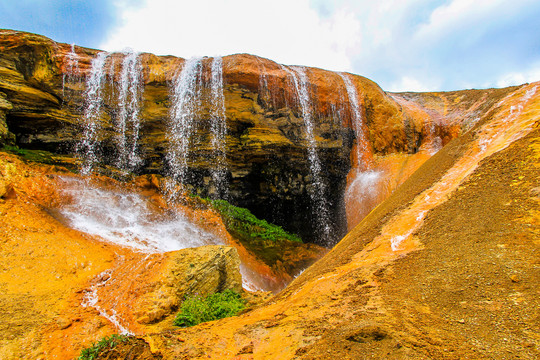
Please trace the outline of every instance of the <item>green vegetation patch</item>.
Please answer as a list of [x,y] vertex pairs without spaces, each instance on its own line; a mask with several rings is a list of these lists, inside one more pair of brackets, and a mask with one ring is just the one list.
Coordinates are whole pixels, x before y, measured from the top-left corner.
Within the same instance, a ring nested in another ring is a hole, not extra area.
[[303,247],[302,239],[298,235],[287,232],[281,227],[267,222],[258,218],[247,209],[235,206],[224,200],[214,200],[207,198],[202,198],[197,195],[191,194],[187,204],[196,208],[211,208],[219,214],[228,232],[245,247],[248,251],[256,256],[260,260],[271,267],[287,265],[290,261],[286,259],[286,253],[296,253],[298,249]]
[[16,146],[5,145],[2,149],[2,151],[17,155],[24,159],[23,160],[41,163],[48,164],[54,164],[55,162],[53,158],[53,154],[47,151],[40,150],[36,150],[22,149]]
[[90,347],[82,350],[78,360],[92,360],[97,359],[98,355],[103,352],[114,348],[121,343],[125,343],[129,340],[129,336],[114,334],[110,336],[102,338],[100,341],[96,342]]
[[286,232],[282,227],[268,223],[266,220],[259,219],[246,208],[237,207],[224,200],[210,200],[212,205],[221,215],[228,230],[242,239],[248,238],[252,239],[269,240],[274,241],[287,240],[297,242],[302,242],[301,238],[297,235]]
[[181,327],[190,327],[201,323],[228,317],[235,316],[245,308],[245,302],[238,293],[232,290],[225,290],[224,292],[212,294],[204,298],[197,296],[187,297],[182,304],[181,308],[174,321],[174,325]]

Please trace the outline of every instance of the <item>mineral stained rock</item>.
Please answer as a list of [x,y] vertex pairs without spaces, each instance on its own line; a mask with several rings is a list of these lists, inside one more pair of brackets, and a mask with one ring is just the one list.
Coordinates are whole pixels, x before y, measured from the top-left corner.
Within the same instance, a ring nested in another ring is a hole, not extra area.
[[[286,67],[267,59],[245,54],[223,56],[222,64],[226,125],[226,166],[230,200],[236,205],[249,208],[254,214],[300,235],[307,241],[317,241],[318,228],[313,215],[317,211],[309,196],[313,183],[308,154],[309,147],[302,107],[292,74],[297,67]],[[57,153],[71,153],[84,132],[82,119],[85,109],[85,84],[90,74],[92,60],[99,51],[55,42],[43,36],[2,29],[0,38],[0,143],[16,142],[21,147],[47,150]],[[423,143],[437,136],[444,144],[461,132],[460,122],[432,121],[406,109],[405,105],[380,89],[378,85],[361,76],[345,74],[356,89],[362,119],[354,118],[342,74],[314,68],[302,68],[306,75],[307,102],[312,119],[316,153],[320,159],[331,231],[330,244],[340,238],[346,231],[345,201],[343,197],[351,164],[351,150],[355,143],[355,121],[365,128],[371,153],[379,156],[416,153]],[[168,123],[172,106],[171,85],[185,63],[184,59],[143,53],[138,56],[141,64],[143,90],[141,97],[138,152],[142,159],[136,173],[164,173],[167,165],[168,137]],[[202,82],[200,111],[191,118],[192,134],[187,162],[189,173],[187,180],[193,191],[206,197],[216,190],[209,186],[214,158],[209,144],[211,123],[208,81],[212,58],[202,58]],[[121,65],[127,55],[120,53],[108,54],[102,82],[99,128],[96,135],[100,143],[101,160],[112,165],[117,158],[115,121],[119,118],[117,85],[123,76]]]

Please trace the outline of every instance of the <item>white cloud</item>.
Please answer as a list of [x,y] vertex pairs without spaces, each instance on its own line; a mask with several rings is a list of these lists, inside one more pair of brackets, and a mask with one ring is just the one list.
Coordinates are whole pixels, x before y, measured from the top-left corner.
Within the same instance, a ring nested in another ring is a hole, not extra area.
[[414,77],[410,76],[402,76],[398,81],[391,84],[387,90],[393,92],[425,92],[430,91],[437,88],[437,85],[433,82],[429,83],[425,83],[418,79]]
[[437,8],[432,12],[428,22],[421,25],[415,35],[421,41],[426,41],[430,40],[435,41],[442,36],[454,31],[462,31],[466,28],[472,26],[481,26],[484,20],[488,19],[495,13],[504,9],[506,0],[454,0]]
[[246,52],[266,57],[282,63],[315,66],[343,71],[352,71],[349,53],[355,51],[359,46],[359,24],[354,14],[338,11],[325,18],[321,18],[317,12],[311,8],[308,0],[291,1],[287,0],[260,1],[244,0],[197,0],[149,0],[141,6],[128,8],[123,4],[121,25],[112,32],[112,36],[101,45],[103,49],[111,51],[130,47],[140,51],[152,52],[158,54],[169,54],[184,57],[206,55],[210,56]]
[[513,72],[507,73],[503,75],[498,79],[490,84],[490,86],[503,87],[533,82],[540,81],[540,63],[538,63],[533,66],[525,71],[517,72]]
[[245,52],[269,58],[280,63],[313,66],[340,71],[348,71],[366,76],[377,82],[385,89],[396,91],[415,90],[454,90],[464,87],[480,87],[488,83],[492,86],[540,79],[537,72],[530,70],[530,62],[539,61],[537,33],[534,27],[540,12],[539,0],[456,0],[437,1],[429,0],[330,0],[136,0],[116,0],[121,17],[120,24],[101,48],[111,51],[130,47],[142,51],[186,57],[197,55],[225,55]]

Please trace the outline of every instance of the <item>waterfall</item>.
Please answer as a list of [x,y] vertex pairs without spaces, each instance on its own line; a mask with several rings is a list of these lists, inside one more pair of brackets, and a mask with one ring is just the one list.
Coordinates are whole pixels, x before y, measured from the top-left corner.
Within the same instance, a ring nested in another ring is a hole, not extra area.
[[167,156],[168,168],[168,174],[173,181],[185,184],[187,175],[190,138],[192,134],[194,125],[194,119],[199,110],[201,101],[202,81],[202,58],[198,57],[194,57],[186,61],[182,69],[176,76],[172,89],[172,105],[170,111],[169,128],[167,133],[169,144]]
[[115,81],[116,64],[115,59],[111,54],[104,52],[99,53],[92,61],[90,74],[87,80],[84,95],[84,112],[82,120],[82,139],[76,147],[76,153],[83,161],[81,173],[87,175],[94,169],[95,165],[106,160],[101,158],[101,141],[98,137],[98,133],[104,129],[102,118],[107,112],[112,121],[116,154],[113,162],[121,171],[132,172],[142,161],[138,153],[138,142],[140,127],[140,117],[141,101],[143,90],[142,67],[138,53],[127,51],[124,55],[123,60],[120,65],[120,76],[119,81]]
[[329,207],[328,201],[326,198],[326,186],[321,175],[322,171],[322,166],[316,150],[316,145],[310,98],[308,90],[308,79],[304,68],[300,67],[290,68],[283,66],[283,69],[292,77],[300,105],[305,127],[305,132],[308,144],[308,157],[312,181],[312,188],[309,192],[314,208],[315,215],[319,228],[319,237],[328,242],[330,239],[331,231]]
[[[351,79],[347,74],[339,73],[344,82],[346,88],[352,115],[351,123],[356,137],[356,160],[352,167],[351,172],[353,176],[349,182],[345,194],[347,212],[355,212],[354,219],[360,220],[364,217],[379,203],[383,200],[384,192],[384,180],[383,171],[373,168],[372,151],[364,130],[365,125],[360,104],[358,101],[358,94],[356,88]],[[349,215],[349,223],[351,218]]]
[[72,84],[78,80],[80,75],[79,62],[79,57],[75,49],[75,45],[72,43],[70,52],[65,56],[64,61],[64,71],[62,77],[62,98],[64,103],[70,102],[72,95],[72,90],[70,88],[66,95],[66,84]]
[[[171,91],[172,105],[170,111],[170,118],[167,131],[167,138],[169,143],[166,158],[168,166],[167,174],[172,180],[168,185],[170,195],[174,197],[174,187],[177,182],[185,186],[188,181],[188,160],[190,159],[192,138],[193,134],[197,129],[202,116],[209,110],[210,144],[212,148],[210,161],[215,165],[211,167],[211,175],[215,188],[215,196],[219,198],[226,198],[228,194],[226,147],[226,138],[227,132],[225,110],[225,101],[223,93],[223,74],[221,57],[214,57],[211,64],[211,72],[209,81],[205,81],[203,74],[204,67],[203,58],[198,57],[187,60],[182,68],[176,75]],[[203,99],[208,103],[208,108],[203,108]]]
[[227,198],[227,180],[226,176],[227,171],[226,156],[226,134],[227,130],[226,126],[225,105],[223,90],[222,57],[214,57],[211,70],[211,97],[210,101],[211,107],[211,124],[213,155],[215,166],[212,170],[212,176],[215,185],[218,198]]
[[137,144],[139,135],[140,123],[140,99],[142,95],[142,68],[138,53],[129,50],[125,55],[122,65],[119,94],[118,95],[118,105],[119,111],[115,126],[117,130],[116,143],[118,154],[117,167],[126,171],[131,171],[142,162],[137,152]]
[[98,132],[100,128],[100,121],[102,102],[102,93],[106,73],[104,72],[106,60],[109,54],[105,52],[100,52],[92,61],[90,74],[87,80],[87,86],[84,95],[85,102],[84,109],[84,114],[82,120],[82,138],[76,148],[76,153],[83,161],[81,170],[81,174],[88,175],[99,161],[99,147]]
[[364,122],[360,105],[358,101],[358,97],[355,85],[354,85],[349,77],[343,73],[338,73],[343,80],[347,91],[349,103],[351,107],[353,117],[352,126],[356,136],[357,144],[356,150],[357,152],[357,161],[356,166],[359,172],[369,166],[369,161],[371,157],[371,150],[364,131]]

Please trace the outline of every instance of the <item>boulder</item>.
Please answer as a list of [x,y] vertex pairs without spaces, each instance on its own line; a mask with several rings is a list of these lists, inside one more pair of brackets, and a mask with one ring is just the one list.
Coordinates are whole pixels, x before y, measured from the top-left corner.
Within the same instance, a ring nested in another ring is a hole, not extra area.
[[148,324],[158,322],[169,316],[174,314],[186,296],[195,295],[206,296],[210,294],[230,289],[238,292],[242,292],[242,280],[239,270],[240,261],[237,251],[233,247],[212,245],[181,250],[166,254],[160,271],[155,273],[147,282],[135,283],[132,292],[142,294],[132,303],[133,313],[137,322],[141,324]]

